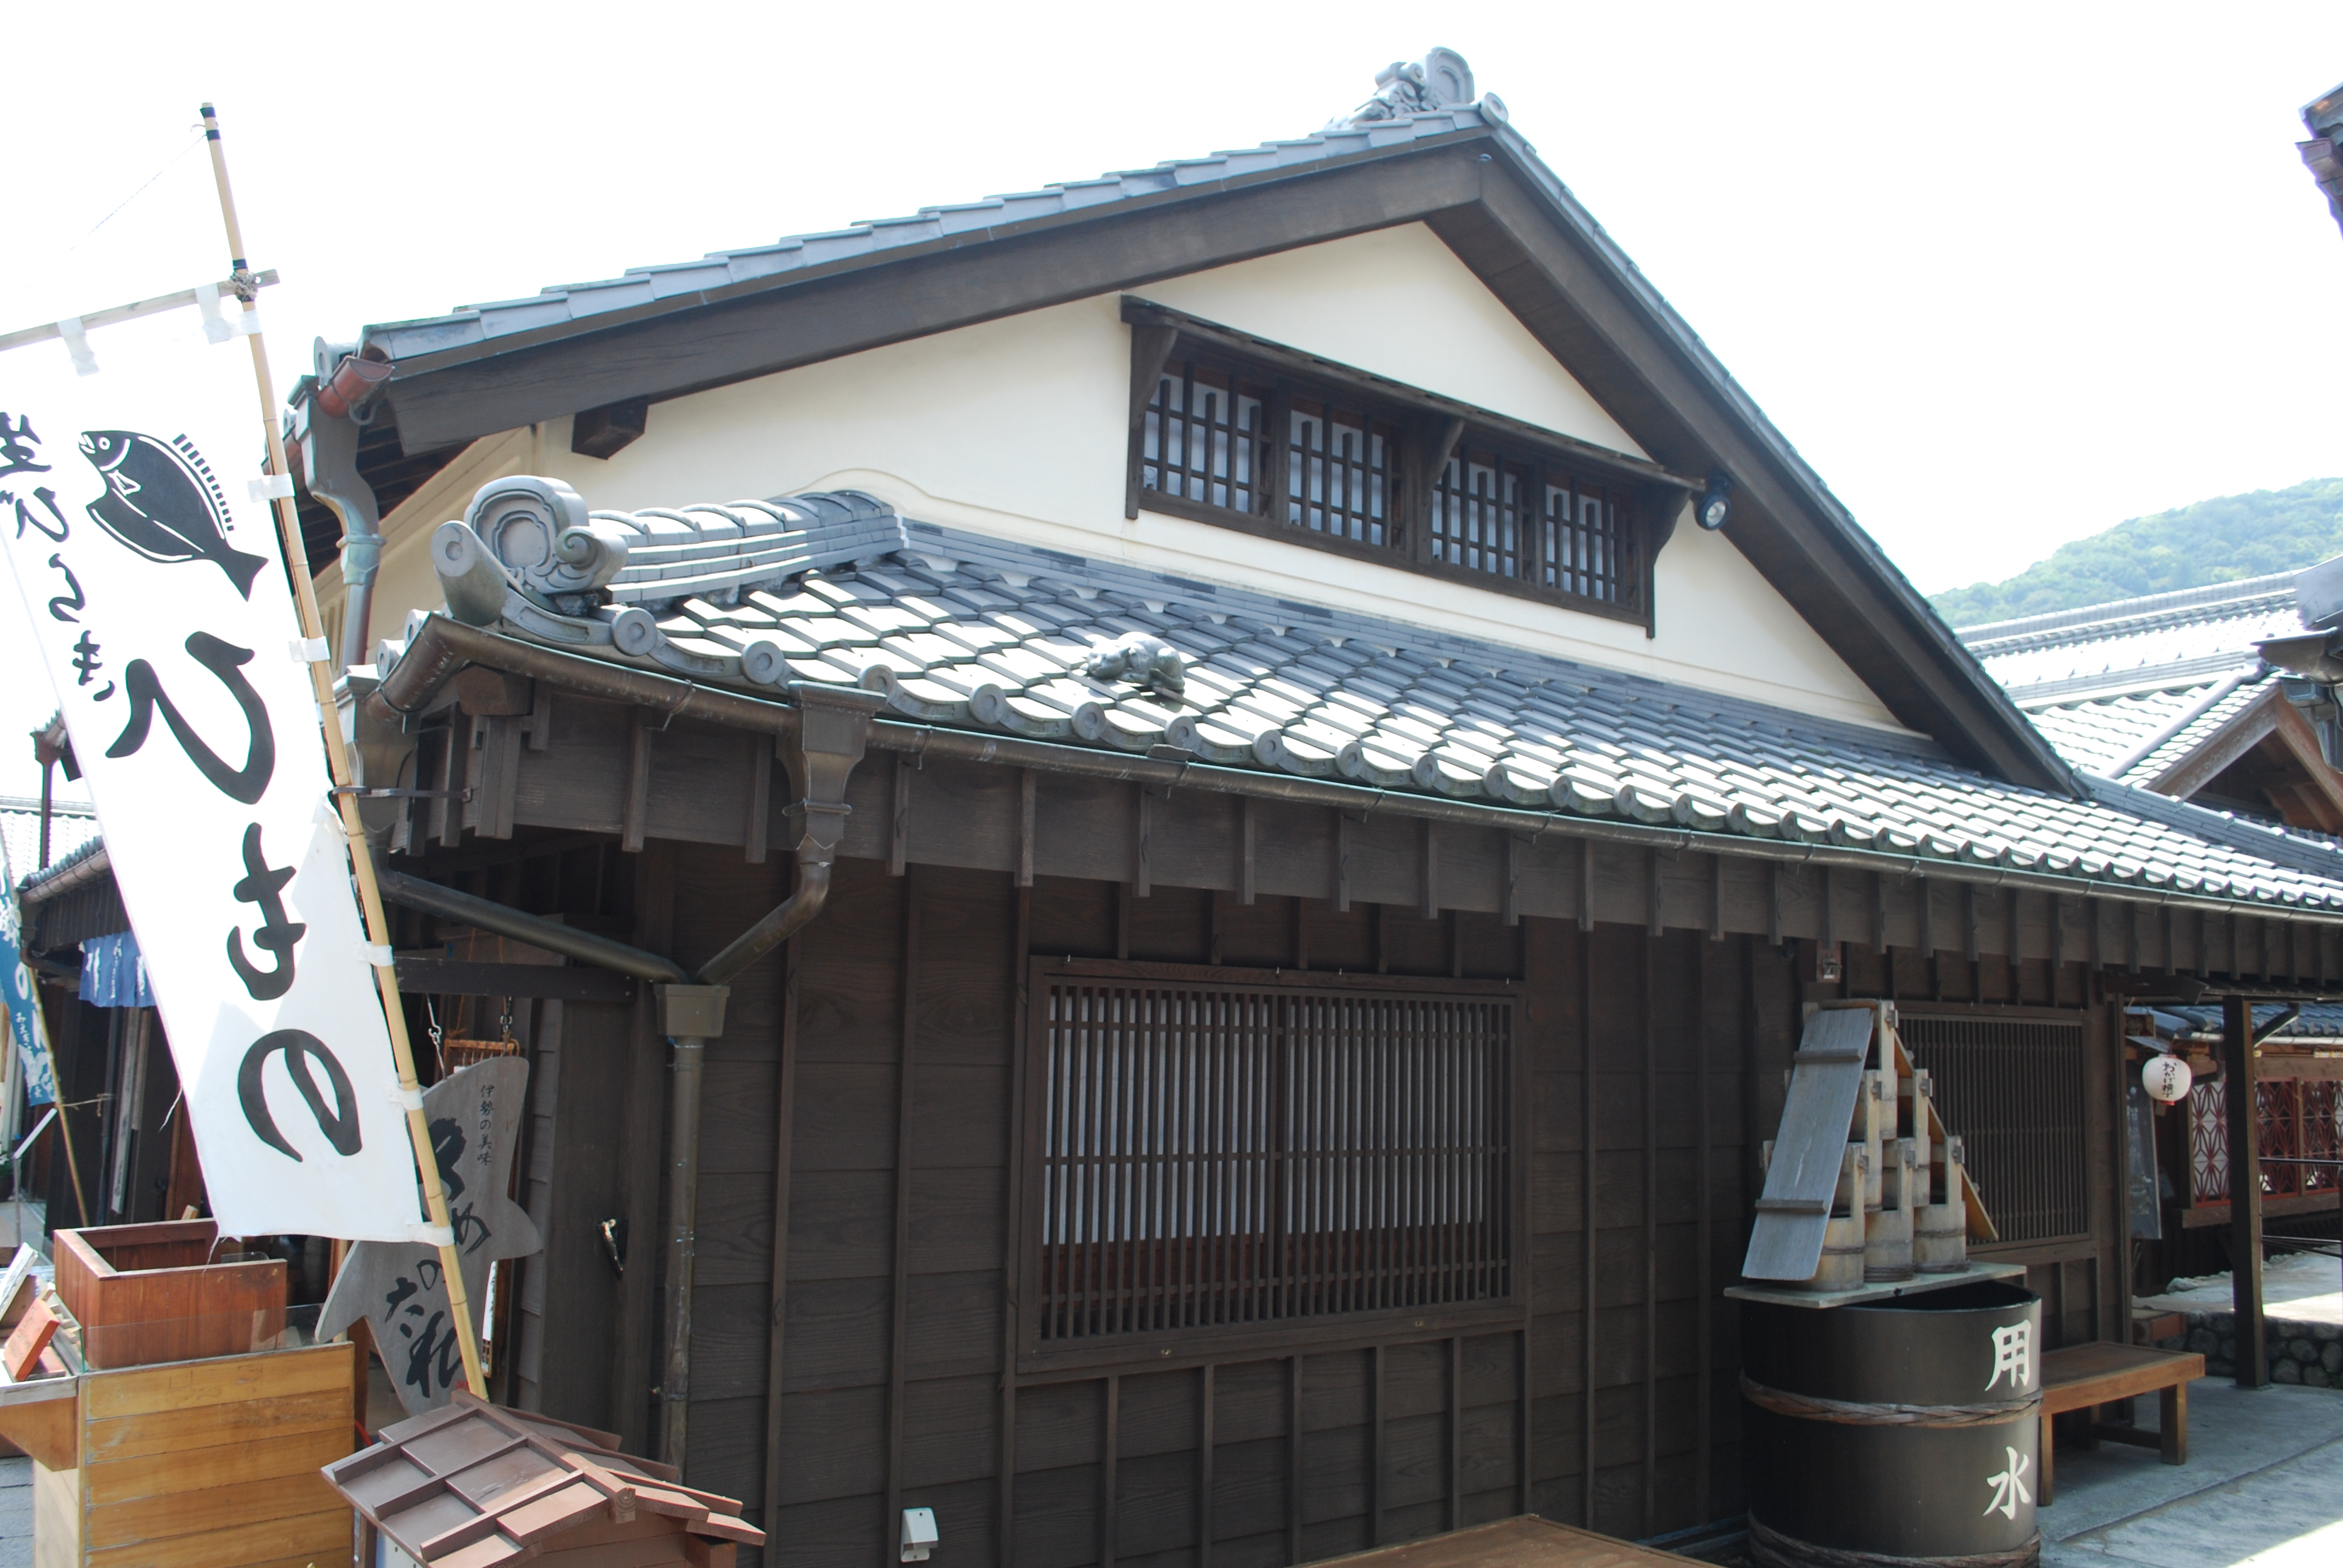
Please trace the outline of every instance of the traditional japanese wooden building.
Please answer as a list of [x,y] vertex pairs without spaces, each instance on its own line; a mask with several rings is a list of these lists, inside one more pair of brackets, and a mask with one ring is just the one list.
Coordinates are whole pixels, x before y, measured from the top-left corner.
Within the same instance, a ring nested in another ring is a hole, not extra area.
[[[498,1396],[676,1462],[689,1485],[742,1500],[775,1562],[894,1562],[907,1509],[930,1508],[952,1563],[1292,1563],[1525,1512],[1648,1539],[1742,1508],[1735,1278],[1804,1006],[1840,995],[1893,997],[2001,1232],[1975,1255],[2025,1264],[2057,1341],[2125,1337],[2128,1314],[2120,1003],[2213,990],[2318,995],[2343,968],[2343,858],[2328,846],[2074,770],[1985,672],[1463,69],[1442,50],[1315,135],[782,242],[365,333],[298,390],[307,499],[350,670],[347,703],[414,990],[496,999],[534,1070],[523,1193],[548,1246],[518,1269]],[[567,963],[481,961],[480,932]]]

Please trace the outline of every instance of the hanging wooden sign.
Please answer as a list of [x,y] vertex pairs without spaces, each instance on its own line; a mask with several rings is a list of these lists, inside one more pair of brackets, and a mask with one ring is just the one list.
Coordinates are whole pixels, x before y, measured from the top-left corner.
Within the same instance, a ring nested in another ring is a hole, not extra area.
[[[537,1226],[508,1195],[528,1080],[528,1063],[519,1055],[502,1055],[463,1068],[425,1091],[425,1111],[446,1189],[468,1300],[476,1314],[485,1307],[488,1270],[492,1261],[533,1254],[543,1246]],[[317,1331],[321,1337],[341,1332],[361,1318],[367,1320],[405,1409],[414,1414],[443,1405],[464,1379],[439,1251],[429,1244],[363,1241],[352,1249],[324,1304]]]

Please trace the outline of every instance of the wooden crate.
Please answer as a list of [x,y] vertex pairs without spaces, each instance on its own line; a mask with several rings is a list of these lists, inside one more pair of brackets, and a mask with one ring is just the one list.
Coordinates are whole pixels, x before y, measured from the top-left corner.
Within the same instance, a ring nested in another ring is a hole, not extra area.
[[354,1515],[320,1471],[357,1448],[356,1347],[346,1342],[160,1366],[131,1368],[0,1388],[0,1427],[34,1456],[35,1568],[347,1568],[352,1562]]
[[280,1261],[212,1262],[218,1238],[214,1221],[200,1221],[62,1231],[55,1232],[55,1287],[59,1297],[81,1326],[83,1357],[93,1370],[247,1354],[269,1345],[283,1332],[287,1295],[286,1265]]

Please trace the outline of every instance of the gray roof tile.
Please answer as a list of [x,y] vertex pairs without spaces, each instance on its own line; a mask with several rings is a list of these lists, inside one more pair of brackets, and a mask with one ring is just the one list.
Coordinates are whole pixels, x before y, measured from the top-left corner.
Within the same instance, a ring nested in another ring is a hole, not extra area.
[[[575,651],[757,689],[744,668],[750,646],[773,643],[772,678],[856,684],[880,691],[904,718],[1139,751],[1186,740],[1212,762],[1719,832],[1875,847],[1927,857],[2135,879],[2147,886],[2207,887],[2261,901],[2343,910],[2343,850],[2303,835],[2277,833],[2108,782],[2081,801],[2000,783],[1960,766],[1930,740],[1814,718],[1417,627],[1321,608],[1301,627],[1294,608],[1239,588],[1181,583],[1142,569],[912,523],[916,554],[742,588],[737,608],[694,597],[653,606],[666,631],[633,656],[607,641]],[[1142,628],[1187,658],[1185,700],[1176,706],[1131,683],[1102,683],[1078,673],[1090,650]],[[1186,608],[1202,596],[1226,618],[1199,622]]]

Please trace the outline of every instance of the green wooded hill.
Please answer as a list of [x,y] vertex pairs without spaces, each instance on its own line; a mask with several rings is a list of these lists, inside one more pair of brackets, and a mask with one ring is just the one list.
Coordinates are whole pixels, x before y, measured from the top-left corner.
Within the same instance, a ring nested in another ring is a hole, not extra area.
[[2297,569],[2343,553],[2343,478],[2319,478],[2285,488],[2218,498],[2125,521],[2097,535],[2062,546],[2046,559],[1999,583],[1978,583],[1930,596],[1939,613],[1955,628]]

